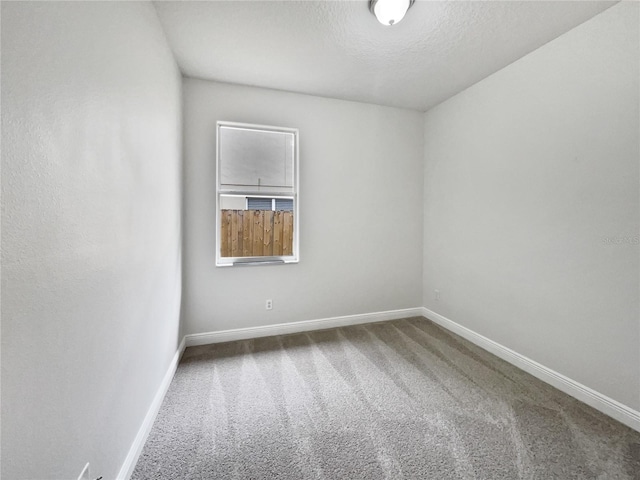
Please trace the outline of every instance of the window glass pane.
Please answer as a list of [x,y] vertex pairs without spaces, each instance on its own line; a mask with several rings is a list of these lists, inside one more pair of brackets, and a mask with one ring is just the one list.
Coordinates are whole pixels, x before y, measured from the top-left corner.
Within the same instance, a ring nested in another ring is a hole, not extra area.
[[253,210],[272,210],[272,198],[248,197],[247,200],[248,209]]
[[233,123],[220,121],[217,125],[217,143],[216,170],[218,175],[217,188],[218,209],[216,257],[216,265],[229,265],[237,263],[272,261],[277,259],[264,257],[276,257],[286,262],[298,262],[297,232],[298,218],[297,204],[298,188],[297,129],[283,128]]
[[276,211],[272,211],[273,198],[253,197],[237,195],[222,195],[220,197],[220,257],[224,258],[233,257],[249,257],[290,256],[294,254],[294,215],[292,198],[275,198],[276,206]]
[[293,187],[293,159],[294,137],[292,133],[266,131],[232,127],[221,127],[219,136],[221,161],[220,166],[220,183],[228,188],[243,187],[264,188],[264,191],[274,191],[274,189],[289,190]]
[[275,201],[275,210],[278,211],[286,211],[293,212],[293,199],[281,198],[276,198]]

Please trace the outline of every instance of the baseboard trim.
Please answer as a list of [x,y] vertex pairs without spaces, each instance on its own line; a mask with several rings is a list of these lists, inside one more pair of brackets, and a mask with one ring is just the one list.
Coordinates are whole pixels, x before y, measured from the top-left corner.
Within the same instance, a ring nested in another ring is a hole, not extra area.
[[419,316],[423,316],[446,329],[470,341],[476,345],[605,414],[640,432],[640,412],[633,409],[553,370],[435,312],[424,307],[403,309],[310,320],[255,327],[251,327],[188,335],[183,338],[171,362],[117,477],[118,480],[129,480],[137,462],[174,375],[181,357],[186,347],[212,344],[231,341],[318,330]]
[[225,330],[198,334],[186,335],[186,347],[219,343],[224,342],[247,339],[317,330],[398,319],[416,316],[424,316],[422,307],[411,308],[370,313],[335,317],[253,327]]
[[422,308],[423,316],[446,329],[464,338],[504,360],[573,397],[635,430],[640,432],[640,412],[633,409],[553,370],[490,339],[441,315],[426,308]]
[[179,362],[185,349],[185,338],[183,337],[157,391],[152,403],[149,408],[142,424],[139,429],[134,441],[117,476],[117,480],[128,480],[132,474],[157,415],[176,371]]
[[418,307],[388,311],[328,318],[263,326],[236,329],[190,335],[186,335],[182,340],[172,360],[151,404],[117,477],[117,480],[129,480],[131,476],[176,371],[177,367],[186,347],[218,343],[230,341],[316,330],[352,325],[398,319],[414,316],[423,316],[423,307]]

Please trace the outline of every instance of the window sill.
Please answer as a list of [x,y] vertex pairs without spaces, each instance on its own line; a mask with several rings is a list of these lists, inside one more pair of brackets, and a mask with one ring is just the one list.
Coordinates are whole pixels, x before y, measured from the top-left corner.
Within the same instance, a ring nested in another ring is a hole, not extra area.
[[216,262],[216,267],[241,267],[252,266],[277,265],[296,264],[300,262],[298,258],[285,259],[277,258],[266,258],[264,259],[238,260],[232,261],[225,263]]

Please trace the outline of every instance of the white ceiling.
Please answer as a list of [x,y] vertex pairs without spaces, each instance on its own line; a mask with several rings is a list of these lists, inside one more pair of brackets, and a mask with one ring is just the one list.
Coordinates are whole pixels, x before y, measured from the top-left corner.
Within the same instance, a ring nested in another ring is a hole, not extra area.
[[402,22],[392,27],[381,26],[368,9],[368,1],[170,1],[154,2],[182,72],[187,76],[420,110],[427,110],[606,9],[616,2],[596,1],[416,1]]

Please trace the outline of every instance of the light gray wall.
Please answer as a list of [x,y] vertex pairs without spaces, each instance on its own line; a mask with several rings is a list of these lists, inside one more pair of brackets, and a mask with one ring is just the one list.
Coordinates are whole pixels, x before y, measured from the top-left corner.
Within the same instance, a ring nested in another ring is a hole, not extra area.
[[[639,66],[638,4],[629,2],[617,5],[426,113],[425,117],[424,306],[635,409],[640,409],[639,214]],[[435,301],[433,289],[440,289],[442,299]]]
[[245,210],[247,206],[247,196],[223,196],[220,200],[220,208],[223,209],[241,210]]
[[181,283],[180,222],[180,76],[150,2],[2,2],[2,479],[76,479],[85,463],[90,461],[93,477],[115,478],[177,348]]
[[[185,213],[184,217],[185,285],[184,293],[186,333],[196,333],[421,306],[421,283],[422,229],[423,115],[412,111],[254,88],[228,85],[187,78],[184,82],[185,164]],[[217,120],[223,120],[300,128],[300,170],[301,260],[299,264],[246,267],[215,267],[215,129]],[[266,298],[273,299],[273,310],[265,311]]]

